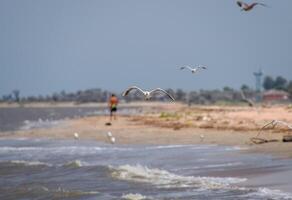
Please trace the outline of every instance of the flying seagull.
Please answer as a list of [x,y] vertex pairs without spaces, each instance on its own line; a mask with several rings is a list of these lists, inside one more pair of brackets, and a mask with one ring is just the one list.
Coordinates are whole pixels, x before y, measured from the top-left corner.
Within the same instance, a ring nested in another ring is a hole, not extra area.
[[145,100],[147,100],[152,99],[150,98],[154,95],[153,94],[158,92],[163,93],[173,100],[174,101],[176,100],[168,93],[164,90],[160,88],[157,88],[153,90],[149,91],[145,91],[136,86],[132,86],[128,88],[122,95],[123,96],[127,96],[131,90],[137,90],[143,94],[145,98]]
[[262,3],[255,2],[255,3],[248,4],[241,1],[237,1],[237,5],[242,8],[243,11],[248,11],[252,10],[255,6],[259,5],[267,7],[267,5]]
[[189,69],[192,73],[195,73],[202,69],[207,69],[207,67],[199,65],[199,66],[193,68],[189,66],[184,66],[180,67],[181,70],[185,69]]
[[248,104],[250,107],[254,107],[255,103],[250,99],[246,97],[243,91],[241,89],[241,93],[242,101],[248,103]]

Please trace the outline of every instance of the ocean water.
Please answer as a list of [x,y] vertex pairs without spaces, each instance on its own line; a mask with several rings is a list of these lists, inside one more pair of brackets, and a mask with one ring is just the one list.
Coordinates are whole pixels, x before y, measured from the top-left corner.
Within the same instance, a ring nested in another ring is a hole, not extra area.
[[[131,199],[135,200],[146,199],[168,200],[173,199],[181,200],[200,199],[228,199],[232,200],[239,199],[292,199],[292,196],[288,193],[277,189],[277,181],[271,180],[269,184],[260,180],[269,175],[278,171],[289,171],[291,164],[291,160],[276,159],[270,156],[242,153],[243,150],[238,147],[229,147],[213,145],[156,145],[158,146],[105,144],[93,141],[69,140],[34,139],[23,138],[15,139],[9,139],[1,138],[0,143],[0,199],[92,199],[96,200]],[[249,179],[259,179],[260,184],[254,184]]]
[[[77,106],[75,107],[22,107],[0,108],[0,132],[7,131],[27,130],[41,128],[49,128],[60,125],[67,119],[78,118],[86,116],[107,115],[109,114],[109,110],[105,107],[87,107]],[[118,111],[119,115],[130,115],[139,113],[141,110],[140,108],[133,106],[123,106],[125,107],[120,107]]]

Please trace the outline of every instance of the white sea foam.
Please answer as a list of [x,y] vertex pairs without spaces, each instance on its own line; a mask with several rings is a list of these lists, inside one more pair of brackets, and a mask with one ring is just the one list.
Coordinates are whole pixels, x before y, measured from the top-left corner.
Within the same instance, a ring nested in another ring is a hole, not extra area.
[[124,165],[117,167],[110,167],[112,170],[112,177],[122,180],[137,182],[148,183],[152,184],[158,187],[169,188],[176,187],[200,187],[208,189],[213,188],[221,188],[233,184],[245,181],[247,179],[238,178],[234,178],[226,177],[228,178],[206,177],[180,176],[169,172],[165,170],[157,169],[152,169],[139,165],[134,166],[128,165]]
[[283,192],[279,190],[274,190],[266,188],[262,188],[254,189],[244,188],[242,187],[237,189],[242,190],[246,190],[250,191],[246,194],[240,196],[242,197],[252,199],[261,198],[277,200],[290,200],[292,199],[292,195],[288,193]]
[[233,146],[231,147],[227,147],[223,150],[228,151],[237,151],[248,150],[248,148],[247,147]]
[[234,162],[232,163],[228,163],[216,164],[206,165],[199,168],[217,168],[226,167],[239,166],[243,164],[240,162]]
[[180,148],[191,147],[195,145],[163,145],[161,146],[154,146],[146,147],[145,149],[151,150],[154,149],[167,149],[176,148]]
[[199,190],[220,189],[234,191],[245,191],[245,193],[239,196],[242,197],[252,199],[260,198],[280,200],[292,200],[292,195],[278,190],[273,190],[265,188],[251,188],[241,187],[233,184],[235,184],[246,181],[246,179],[242,178],[224,177],[226,178],[212,177],[205,177],[183,176],[171,173],[165,170],[157,169],[152,169],[139,165],[132,166],[130,165],[121,165],[123,166],[114,167],[110,166],[112,177],[121,180],[144,183],[149,183],[159,188],[182,188],[189,187],[196,188]]
[[49,119],[43,120],[41,118],[36,121],[32,121],[26,120],[23,122],[23,126],[19,128],[22,130],[28,130],[42,128],[48,128],[53,127],[59,125],[61,121],[60,120],[56,121],[58,120],[47,120]]
[[66,195],[67,197],[69,196],[73,196],[73,197],[77,196],[88,195],[100,194],[99,193],[98,191],[88,191],[74,190],[70,190],[60,187],[59,187],[56,189],[50,189],[46,187],[42,186],[38,186],[40,187],[30,187],[26,190],[33,191],[40,190],[44,192],[55,193],[60,193]]
[[122,196],[122,199],[131,200],[141,200],[146,199],[146,197],[140,194],[136,194],[138,193],[134,194],[130,193]]
[[43,151],[52,153],[56,153],[75,154],[91,154],[102,151],[131,151],[134,149],[130,148],[121,148],[101,147],[95,147],[77,146],[57,147],[15,147],[7,146],[4,146],[0,147],[0,153],[13,152],[17,152],[22,151],[20,152],[27,151],[36,151],[38,152]]
[[234,162],[232,163],[228,163],[218,164],[214,164],[199,166],[193,166],[181,168],[176,169],[175,171],[181,171],[195,169],[199,169],[214,168],[222,168],[226,167],[239,166],[243,164],[240,162]]
[[12,160],[10,161],[7,162],[17,165],[26,166],[52,166],[51,164],[38,161],[33,161],[17,160]]
[[70,161],[62,165],[63,167],[78,168],[84,166],[88,166],[89,164],[85,162],[78,160],[73,160],[75,161]]

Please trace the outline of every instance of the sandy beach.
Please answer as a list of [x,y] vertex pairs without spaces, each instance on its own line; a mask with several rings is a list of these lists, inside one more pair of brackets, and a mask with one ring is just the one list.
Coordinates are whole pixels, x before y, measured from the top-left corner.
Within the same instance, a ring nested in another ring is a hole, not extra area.
[[[261,127],[272,120],[281,120],[287,122],[292,122],[292,108],[288,105],[263,106],[254,108],[245,106],[193,106],[189,107],[183,104],[163,103],[133,103],[119,106],[136,106],[142,109],[141,113],[129,116],[118,116],[117,120],[113,121],[111,126],[105,126],[109,119],[108,116],[92,116],[75,119],[67,119],[57,126],[50,128],[42,129],[22,130],[2,133],[1,137],[11,137],[16,138],[26,137],[49,138],[62,138],[73,139],[73,133],[77,132],[81,140],[93,140],[97,141],[108,142],[106,134],[109,130],[116,138],[117,143],[122,144],[215,144],[248,147],[250,152],[258,152],[276,155],[282,157],[292,157],[292,143],[286,143],[282,142],[283,136],[292,133],[287,127],[281,125],[263,131],[259,136],[268,140],[277,140],[274,142],[270,142],[262,144],[255,144],[250,141],[251,138],[256,136]],[[101,107],[107,105],[97,105]],[[86,105],[89,106],[98,106],[96,105]]]

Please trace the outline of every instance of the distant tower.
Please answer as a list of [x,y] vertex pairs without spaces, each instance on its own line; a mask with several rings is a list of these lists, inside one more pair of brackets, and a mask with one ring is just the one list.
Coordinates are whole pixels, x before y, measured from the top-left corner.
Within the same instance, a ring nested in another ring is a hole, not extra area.
[[256,93],[257,91],[256,101],[260,101],[261,100],[261,96],[260,94],[262,85],[261,84],[261,80],[263,73],[261,69],[260,68],[258,72],[254,72],[253,75],[255,76],[256,80]]
[[260,68],[258,72],[255,72],[253,73],[256,79],[256,90],[257,92],[261,92],[261,78],[263,74],[261,69]]

